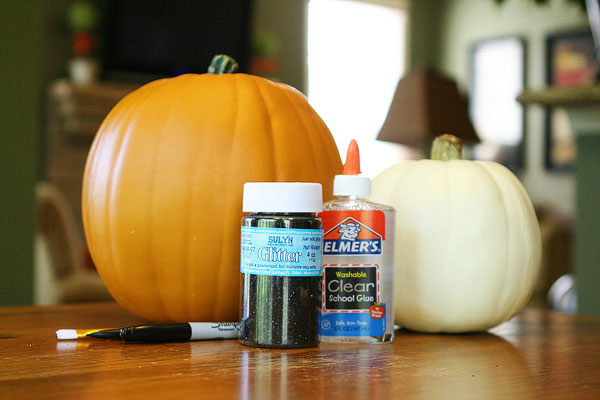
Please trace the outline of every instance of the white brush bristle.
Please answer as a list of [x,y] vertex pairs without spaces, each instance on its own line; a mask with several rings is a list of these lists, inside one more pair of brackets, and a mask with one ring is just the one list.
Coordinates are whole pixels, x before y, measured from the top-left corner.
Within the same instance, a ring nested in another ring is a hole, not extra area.
[[77,331],[74,329],[61,329],[56,331],[57,339],[62,340],[78,339]]

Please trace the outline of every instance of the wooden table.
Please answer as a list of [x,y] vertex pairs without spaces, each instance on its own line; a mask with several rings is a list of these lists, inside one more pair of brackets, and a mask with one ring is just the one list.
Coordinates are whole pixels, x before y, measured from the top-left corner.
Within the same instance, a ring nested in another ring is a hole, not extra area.
[[487,333],[459,335],[428,335],[399,330],[393,344],[379,345],[322,344],[320,348],[293,350],[272,350],[243,347],[236,340],[157,344],[129,344],[105,340],[56,341],[55,330],[62,328],[86,328],[123,326],[143,322],[112,302],[48,307],[16,307],[0,309],[0,399],[149,399],[219,398],[264,399],[300,398],[387,399],[423,398],[430,399],[504,399],[553,398],[600,399],[600,318],[564,315],[531,310]]

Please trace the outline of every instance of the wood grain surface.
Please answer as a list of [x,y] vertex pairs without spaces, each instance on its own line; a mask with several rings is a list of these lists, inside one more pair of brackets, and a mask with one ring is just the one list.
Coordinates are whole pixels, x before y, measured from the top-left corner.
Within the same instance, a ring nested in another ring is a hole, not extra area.
[[326,398],[331,399],[531,399],[600,399],[600,318],[567,315],[531,310],[487,333],[456,335],[421,334],[399,330],[392,344],[364,345],[322,344],[319,348],[295,350],[272,350],[244,347],[235,340],[155,344],[127,344],[116,341],[93,340],[57,341],[55,331],[62,328],[120,327],[143,322],[112,302],[46,307],[22,307],[0,308],[0,399],[153,399],[211,398],[270,399]]

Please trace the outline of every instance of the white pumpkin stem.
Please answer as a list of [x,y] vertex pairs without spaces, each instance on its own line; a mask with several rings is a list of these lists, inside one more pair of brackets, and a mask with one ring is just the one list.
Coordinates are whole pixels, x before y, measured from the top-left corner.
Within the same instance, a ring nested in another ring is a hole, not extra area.
[[462,143],[461,139],[453,135],[449,134],[444,134],[437,137],[432,144],[431,155],[432,160],[448,161],[455,160],[462,160]]

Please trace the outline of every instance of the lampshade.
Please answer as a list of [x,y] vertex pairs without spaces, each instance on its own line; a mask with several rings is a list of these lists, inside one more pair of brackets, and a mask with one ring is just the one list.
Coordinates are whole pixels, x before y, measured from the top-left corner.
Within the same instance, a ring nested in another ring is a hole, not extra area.
[[450,133],[460,138],[465,142],[479,142],[478,138],[469,117],[466,99],[460,95],[455,81],[424,67],[407,73],[398,83],[391,105],[384,123],[377,137],[378,140],[392,142],[412,146],[430,144],[435,137],[441,134]]

